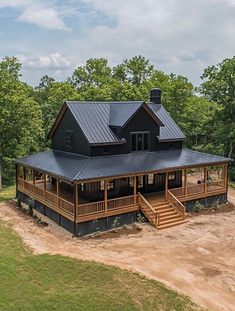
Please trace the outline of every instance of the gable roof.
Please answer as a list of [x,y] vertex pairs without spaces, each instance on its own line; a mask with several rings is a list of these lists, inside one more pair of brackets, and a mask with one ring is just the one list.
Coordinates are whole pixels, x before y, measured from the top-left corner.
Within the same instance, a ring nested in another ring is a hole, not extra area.
[[164,125],[157,115],[153,113],[153,112],[148,106],[145,102],[139,101],[141,102],[134,102],[118,103],[120,102],[110,104],[110,109],[109,126],[114,127],[124,127],[134,116],[141,108],[144,108],[147,112],[159,126],[164,126]]
[[125,140],[118,136],[114,128],[117,127],[123,127],[137,112],[142,107],[150,114],[155,122],[161,127],[160,130],[159,141],[170,140],[181,140],[185,139],[185,135],[183,133],[161,104],[151,103],[153,102],[146,103],[142,101],[111,102],[70,101],[66,101],[56,119],[53,126],[48,135],[49,140],[52,137],[66,109],[69,109],[87,139],[88,143],[93,144],[120,144],[125,143]]

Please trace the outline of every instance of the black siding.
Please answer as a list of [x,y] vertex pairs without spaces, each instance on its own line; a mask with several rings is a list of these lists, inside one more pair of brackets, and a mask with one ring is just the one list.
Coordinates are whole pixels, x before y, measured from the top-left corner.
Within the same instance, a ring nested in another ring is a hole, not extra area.
[[[66,110],[53,136],[52,141],[52,148],[58,150],[85,155],[89,155],[90,153],[90,147],[83,133],[79,127],[72,114],[69,110]],[[69,130],[74,132],[73,137],[73,147],[67,147],[66,144],[66,130]]]
[[100,156],[104,155],[105,149],[108,149],[110,155],[130,153],[131,152],[130,147],[131,142],[130,141],[130,132],[149,131],[150,133],[150,150],[148,151],[153,151],[157,150],[157,137],[159,134],[159,127],[149,114],[148,114],[144,108],[141,108],[126,125],[121,131],[117,130],[118,135],[122,138],[126,139],[127,142],[125,144],[108,146],[99,146],[91,147],[91,156]]

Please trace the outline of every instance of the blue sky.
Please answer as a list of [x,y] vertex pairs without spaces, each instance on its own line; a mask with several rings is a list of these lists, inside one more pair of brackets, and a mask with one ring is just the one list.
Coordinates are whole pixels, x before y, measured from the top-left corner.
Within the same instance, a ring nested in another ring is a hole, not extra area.
[[112,67],[124,59],[140,54],[150,59],[157,69],[184,75],[196,85],[200,84],[200,76],[204,68],[209,65],[218,63],[224,59],[235,55],[235,0],[199,0],[195,1],[183,0],[118,0],[66,0],[62,1],[50,0],[0,0],[0,57],[16,55],[22,63],[23,80],[35,85],[45,73],[60,81],[68,77],[77,65],[83,65],[88,58],[95,57],[106,57]]

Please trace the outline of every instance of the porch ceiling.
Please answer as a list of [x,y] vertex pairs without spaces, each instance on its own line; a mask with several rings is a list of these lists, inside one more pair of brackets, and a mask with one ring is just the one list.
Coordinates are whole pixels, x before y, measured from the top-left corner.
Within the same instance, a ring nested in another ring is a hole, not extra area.
[[36,169],[40,171],[72,181],[80,181],[106,177],[137,174],[154,171],[160,171],[188,167],[199,166],[203,166],[211,164],[220,164],[233,161],[231,159],[223,157],[194,151],[187,149],[183,149],[181,150],[171,150],[155,152],[145,152],[119,155],[96,157],[90,158],[74,154],[58,151],[49,150],[35,154],[16,160],[16,163]]

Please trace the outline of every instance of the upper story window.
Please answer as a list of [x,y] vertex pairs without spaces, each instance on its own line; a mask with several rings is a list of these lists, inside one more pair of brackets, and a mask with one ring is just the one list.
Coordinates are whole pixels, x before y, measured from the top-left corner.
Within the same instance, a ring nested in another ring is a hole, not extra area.
[[148,132],[135,132],[131,133],[131,151],[145,151],[149,150],[150,138],[150,133]]
[[74,132],[71,130],[66,130],[65,135],[66,133],[65,141],[66,139],[65,144],[66,142],[66,147],[71,147],[69,148],[73,147],[73,140]]

